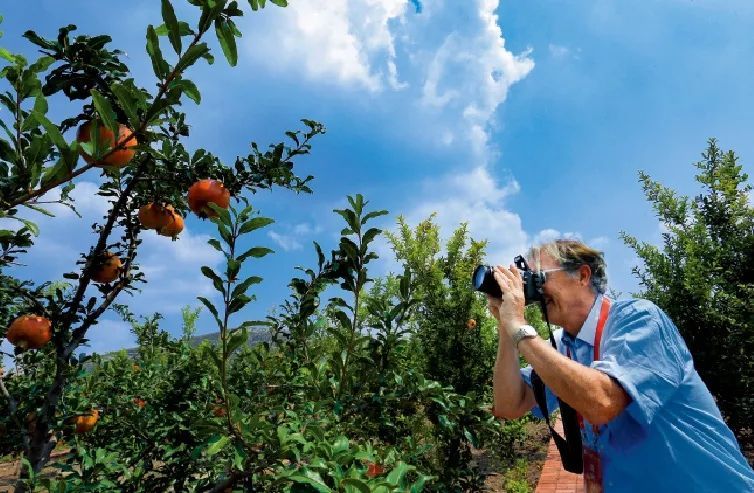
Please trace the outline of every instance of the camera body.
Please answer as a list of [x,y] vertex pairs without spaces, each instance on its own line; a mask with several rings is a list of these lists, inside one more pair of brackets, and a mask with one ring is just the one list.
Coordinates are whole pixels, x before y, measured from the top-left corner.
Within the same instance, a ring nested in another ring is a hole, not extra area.
[[[543,301],[543,286],[546,280],[546,273],[541,271],[535,271],[531,270],[523,256],[520,255],[515,257],[514,262],[521,274],[526,305],[537,302]],[[475,290],[482,292],[496,298],[502,297],[502,292],[498,284],[493,275],[494,267],[487,265],[479,265],[475,269],[472,275],[472,284]]]

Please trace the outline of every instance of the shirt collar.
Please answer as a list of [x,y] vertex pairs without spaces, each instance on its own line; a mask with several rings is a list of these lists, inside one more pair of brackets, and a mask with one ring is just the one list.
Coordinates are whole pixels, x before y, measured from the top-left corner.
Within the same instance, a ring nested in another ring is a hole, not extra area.
[[[598,294],[595,299],[594,303],[586,319],[576,337],[578,339],[594,347],[594,341],[601,308],[603,295],[602,294]],[[564,329],[562,335],[563,342],[570,343],[574,342],[574,338],[569,335]]]

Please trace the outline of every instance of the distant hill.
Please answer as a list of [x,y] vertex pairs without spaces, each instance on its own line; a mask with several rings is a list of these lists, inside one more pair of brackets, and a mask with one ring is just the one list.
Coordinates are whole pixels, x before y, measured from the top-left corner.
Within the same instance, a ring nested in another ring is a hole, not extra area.
[[[264,342],[271,342],[271,336],[268,330],[264,329],[262,330],[249,330],[247,341],[247,344],[252,346]],[[189,344],[194,348],[203,342],[208,340],[211,344],[215,344],[219,341],[220,333],[217,332],[190,337]],[[129,358],[133,359],[137,356],[138,348],[127,348],[125,350]],[[121,350],[119,350],[101,355],[105,359],[111,358]]]

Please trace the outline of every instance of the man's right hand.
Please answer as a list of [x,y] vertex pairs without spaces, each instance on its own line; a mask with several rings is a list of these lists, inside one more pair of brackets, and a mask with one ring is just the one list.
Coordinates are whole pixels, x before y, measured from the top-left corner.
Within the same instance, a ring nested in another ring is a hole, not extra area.
[[491,314],[499,324],[500,322],[500,316],[499,309],[501,305],[502,301],[498,298],[494,298],[488,294],[487,297],[488,304],[488,308]]

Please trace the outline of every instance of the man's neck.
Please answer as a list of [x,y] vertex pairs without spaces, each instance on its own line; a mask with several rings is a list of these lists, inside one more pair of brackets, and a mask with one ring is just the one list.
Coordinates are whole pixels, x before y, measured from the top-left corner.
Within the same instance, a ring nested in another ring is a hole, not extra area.
[[563,325],[563,329],[570,335],[575,338],[581,330],[588,317],[591,310],[597,298],[597,294],[590,292],[581,298],[574,305],[570,311],[571,315],[568,321]]

